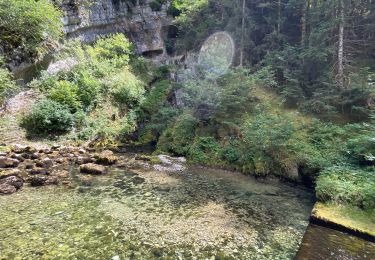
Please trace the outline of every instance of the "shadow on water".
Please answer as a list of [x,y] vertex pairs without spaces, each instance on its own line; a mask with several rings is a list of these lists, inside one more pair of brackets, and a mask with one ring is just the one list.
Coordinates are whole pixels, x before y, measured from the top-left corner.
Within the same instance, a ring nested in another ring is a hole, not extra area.
[[317,260],[325,260],[329,259],[340,260],[352,260],[375,259],[375,244],[371,242],[331,229],[317,225],[311,224],[308,228],[305,235],[299,252],[296,258],[298,260],[308,260],[312,259]]

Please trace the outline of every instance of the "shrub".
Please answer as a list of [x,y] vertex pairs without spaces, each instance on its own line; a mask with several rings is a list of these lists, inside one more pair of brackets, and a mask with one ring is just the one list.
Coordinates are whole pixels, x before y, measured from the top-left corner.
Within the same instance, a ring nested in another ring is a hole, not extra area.
[[72,128],[73,124],[73,116],[70,112],[69,108],[53,100],[45,99],[46,100],[39,101],[32,109],[30,113],[22,117],[20,126],[27,130],[28,134],[31,135],[56,134],[64,133],[68,131]]
[[165,130],[161,136],[158,143],[158,150],[179,155],[185,155],[187,154],[195,136],[195,129],[198,123],[197,119],[190,114],[186,112],[176,119],[176,121]]
[[128,70],[124,69],[119,73],[113,76],[107,84],[110,92],[111,97],[115,105],[119,108],[123,115],[127,112],[128,109],[134,108],[139,105],[143,98],[144,91],[143,83],[134,75]]
[[132,53],[132,45],[128,39],[122,34],[115,34],[111,36],[99,39],[95,44],[93,48],[89,47],[87,49],[92,58],[97,59],[100,61],[105,60],[110,60],[111,64],[117,67],[121,67],[128,64],[130,57]]
[[14,93],[17,88],[13,80],[12,79],[12,75],[8,70],[0,68],[0,107],[4,105],[5,101],[8,97]]
[[317,181],[316,190],[316,194],[318,199],[323,202],[332,201],[332,202],[348,204],[366,209],[375,209],[375,191],[374,187],[375,179],[375,173],[374,169],[364,170],[354,168],[346,166],[339,167],[335,167],[329,168],[322,172]]
[[348,132],[351,133],[355,132],[356,134],[351,135],[347,142],[347,147],[348,151],[347,152],[350,158],[354,159],[356,163],[363,165],[375,165],[375,124],[367,124],[359,125],[361,124],[356,124],[348,127]]
[[0,32],[0,43],[4,48],[5,54],[11,54],[14,49],[21,48],[25,55],[37,56],[45,54],[52,46],[51,42],[56,41],[62,36],[62,24],[61,19],[62,13],[48,0],[41,0],[37,1],[33,0],[0,0]]
[[245,123],[242,128],[243,133],[244,151],[245,157],[253,158],[255,169],[255,173],[258,175],[266,175],[270,173],[281,174],[285,171],[296,165],[295,152],[292,145],[293,137],[295,130],[291,117],[264,113],[260,113],[250,120]]
[[203,165],[216,165],[220,164],[219,159],[219,155],[221,150],[219,143],[212,137],[198,137],[196,138],[195,138],[194,142],[191,146],[188,151],[188,157],[192,162]]
[[172,86],[171,82],[167,80],[164,80],[157,82],[148,93],[146,96],[144,101],[141,106],[141,109],[145,114],[150,115],[154,113],[159,110],[160,107],[166,102],[167,98],[170,93]]
[[81,108],[81,105],[78,99],[78,87],[75,85],[67,81],[58,81],[54,87],[50,89],[48,94],[47,97],[52,100],[58,102],[63,105],[64,105],[69,108],[71,113],[75,113],[77,111]]
[[92,106],[96,104],[98,98],[100,86],[100,83],[96,79],[86,72],[82,72],[84,73],[81,73],[77,82],[78,87],[77,91],[77,95],[82,105],[86,110]]

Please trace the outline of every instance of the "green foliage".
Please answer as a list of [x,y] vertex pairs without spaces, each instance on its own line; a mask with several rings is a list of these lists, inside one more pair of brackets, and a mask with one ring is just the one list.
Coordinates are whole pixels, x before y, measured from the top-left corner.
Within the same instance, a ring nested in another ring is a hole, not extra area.
[[87,110],[92,107],[95,106],[98,99],[99,92],[100,88],[100,82],[88,73],[84,71],[79,75],[77,82],[78,87],[77,94],[77,95],[83,107]]
[[4,105],[4,103],[8,97],[14,93],[17,88],[12,78],[12,75],[8,70],[0,68],[0,107]]
[[100,38],[96,43],[93,48],[88,47],[88,53],[95,59],[101,61],[105,60],[110,61],[111,64],[117,67],[121,67],[128,64],[130,57],[132,53],[132,45],[126,37],[122,34],[115,34],[110,37],[104,38]]
[[25,56],[29,55],[33,57],[37,56],[41,56],[51,49],[56,41],[59,39],[62,34],[61,12],[48,0],[41,0],[37,1],[33,0],[0,0],[0,43],[3,47],[6,55],[12,55],[13,50],[18,49],[22,51]]
[[196,163],[201,165],[205,165],[218,166],[219,162],[219,158],[220,146],[216,139],[212,137],[197,137],[191,145],[188,151],[188,158],[189,158],[191,162]]
[[184,113],[173,123],[171,127],[164,131],[159,140],[158,145],[158,150],[179,155],[186,155],[195,136],[195,129],[198,122],[196,118],[189,113]]
[[343,166],[341,167],[337,167],[329,168],[322,172],[317,181],[316,190],[317,198],[322,202],[331,201],[339,203],[348,204],[365,209],[375,209],[375,191],[374,187],[375,179],[375,173],[374,169],[365,170],[357,169],[350,167]]
[[172,84],[170,81],[166,80],[161,80],[163,81],[158,81],[147,94],[144,101],[141,106],[141,109],[144,114],[151,115],[165,104],[168,96],[169,95],[171,90],[172,90]]
[[79,102],[78,95],[78,87],[75,85],[67,81],[58,81],[49,91],[47,95],[48,98],[61,104],[67,107],[68,107],[71,112],[71,113],[75,113],[77,111],[81,108],[81,103]]
[[276,174],[281,174],[286,171],[297,165],[296,151],[294,149],[293,142],[297,128],[293,124],[293,118],[286,115],[276,115],[260,113],[243,125],[242,129],[244,137],[243,140],[246,148],[244,152],[249,154],[254,163],[255,169],[255,173],[258,175],[267,175],[271,173]]
[[107,84],[112,99],[115,105],[117,105],[124,113],[129,109],[134,108],[140,104],[143,98],[144,91],[143,83],[135,76],[127,70],[122,70],[124,71],[117,73],[119,74],[113,76]]
[[361,165],[375,165],[375,124],[370,124],[366,123],[361,125],[358,124],[349,126],[348,133],[355,133],[349,137],[347,142],[348,156],[353,159],[357,163]]
[[73,115],[70,112],[69,108],[62,104],[58,102],[48,99],[44,99],[35,104],[31,111],[22,118],[20,125],[27,130],[28,134],[31,135],[41,136],[45,134],[60,134],[64,133],[68,131],[72,128],[74,121]]

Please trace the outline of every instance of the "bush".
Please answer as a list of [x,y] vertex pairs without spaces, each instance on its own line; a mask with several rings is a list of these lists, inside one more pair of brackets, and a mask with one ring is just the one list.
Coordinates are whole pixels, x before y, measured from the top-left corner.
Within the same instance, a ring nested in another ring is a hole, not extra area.
[[100,84],[97,80],[88,73],[84,71],[84,72],[80,74],[77,84],[78,85],[77,94],[78,97],[83,107],[87,110],[92,106],[96,106],[95,105],[98,99]]
[[159,110],[160,107],[165,103],[166,103],[168,95],[169,95],[172,88],[172,85],[170,81],[166,80],[162,80],[162,81],[157,82],[148,93],[146,96],[144,101],[141,106],[141,109],[144,114],[150,115],[154,113]]
[[375,179],[375,173],[374,169],[364,170],[343,166],[339,167],[332,167],[322,172],[317,181],[316,190],[317,199],[324,202],[330,201],[338,203],[348,204],[366,209],[375,209],[375,191],[374,187]]
[[359,125],[361,124],[356,124],[348,127],[348,132],[351,133],[355,132],[356,134],[351,135],[347,142],[347,147],[348,151],[347,152],[350,158],[354,159],[355,163],[366,166],[375,165],[375,124],[367,124]]
[[17,88],[16,85],[12,79],[12,75],[8,70],[0,68],[0,107],[3,106],[7,98],[14,93]]
[[47,95],[48,98],[61,104],[69,108],[70,112],[73,113],[77,112],[81,107],[81,105],[78,99],[78,87],[75,85],[67,81],[58,81],[49,91]]
[[144,91],[143,83],[134,75],[128,70],[124,69],[119,73],[113,76],[107,83],[110,93],[112,99],[115,105],[119,108],[123,115],[130,109],[134,108],[139,105],[143,98]]
[[249,158],[253,158],[255,169],[255,174],[260,175],[268,175],[269,173],[280,174],[296,166],[297,161],[295,152],[292,144],[294,136],[296,130],[293,121],[292,117],[262,113],[261,113],[245,123],[242,128],[243,133],[244,151],[245,157]]
[[73,116],[70,112],[69,108],[53,100],[46,99],[37,103],[32,109],[30,113],[22,117],[20,126],[27,130],[28,134],[37,136],[45,134],[60,134],[64,133],[68,131],[72,128],[74,122]]
[[30,56],[40,56],[44,54],[50,49],[52,45],[51,43],[58,40],[62,34],[62,24],[61,19],[62,13],[48,0],[41,0],[37,1],[33,0],[0,0],[0,32],[0,43],[4,48],[5,54],[11,55],[14,49],[20,48],[25,55]]
[[132,45],[128,39],[122,34],[115,34],[111,36],[99,39],[95,44],[93,48],[89,46],[87,49],[92,58],[96,59],[100,61],[107,60],[111,62],[111,64],[117,67],[121,67],[128,64],[130,57],[132,53]]
[[220,164],[219,159],[219,155],[221,150],[219,143],[212,137],[197,137],[194,141],[194,142],[191,146],[188,151],[188,158],[193,162],[202,165],[213,165],[218,166],[216,165]]
[[176,121],[165,130],[161,136],[158,143],[158,150],[160,151],[186,156],[195,136],[195,130],[198,122],[196,118],[189,113],[185,113],[178,117]]

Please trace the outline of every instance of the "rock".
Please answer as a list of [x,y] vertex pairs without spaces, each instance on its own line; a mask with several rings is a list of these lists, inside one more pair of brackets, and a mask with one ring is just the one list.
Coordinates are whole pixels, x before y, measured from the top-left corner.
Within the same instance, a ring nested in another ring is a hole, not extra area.
[[41,158],[40,157],[40,155],[36,153],[32,153],[34,154],[31,154],[31,158],[29,159],[33,159],[33,160]]
[[35,187],[40,186],[44,186],[48,179],[46,176],[34,176],[29,179],[31,186]]
[[47,185],[58,185],[59,183],[59,178],[56,176],[51,176],[49,177],[48,177],[46,182],[44,183]]
[[39,167],[37,167],[32,169],[28,172],[32,175],[48,175],[49,173],[50,172],[46,169]]
[[36,166],[42,168],[47,168],[47,169],[52,167],[53,166],[53,162],[50,158],[46,158],[40,161],[36,162]]
[[13,159],[15,159],[21,162],[25,160],[25,159],[22,155],[16,154],[12,154],[10,157]]
[[17,190],[14,186],[6,184],[0,184],[0,194],[5,194],[3,195],[10,194],[11,194],[17,191]]
[[0,152],[0,157],[4,157],[8,155],[7,154],[6,152]]
[[20,162],[19,160],[5,157],[0,157],[0,168],[13,168],[18,166]]
[[52,154],[53,152],[53,150],[48,148],[44,149],[39,150],[39,153],[42,154]]
[[104,174],[105,172],[105,167],[103,166],[91,163],[87,163],[89,164],[84,164],[80,166],[80,172],[83,173],[98,175]]
[[293,181],[298,181],[300,178],[299,169],[298,165],[297,165],[290,167],[290,168],[285,174],[286,178]]
[[109,150],[106,150],[97,155],[96,156],[97,163],[105,165],[112,165],[116,163],[117,162],[117,158],[118,157],[114,156],[113,152]]
[[16,145],[12,146],[11,151],[18,154],[25,153],[33,153],[37,150],[36,149],[30,146],[15,144]]
[[53,146],[52,144],[51,149],[55,151],[60,150],[58,149],[62,147],[61,146],[56,144],[54,145]]
[[93,163],[94,161],[93,159],[89,157],[85,157],[79,156],[78,158],[77,156],[76,163],[79,165],[90,163]]
[[53,172],[53,175],[59,178],[65,178],[69,177],[69,172],[65,170],[60,170]]
[[17,176],[8,176],[8,177],[0,179],[0,185],[4,185],[4,184],[13,186],[14,187],[18,190],[19,189],[23,186],[23,179]]
[[86,152],[86,150],[82,148],[81,149],[80,148],[78,152],[80,153],[78,154],[85,154]]

